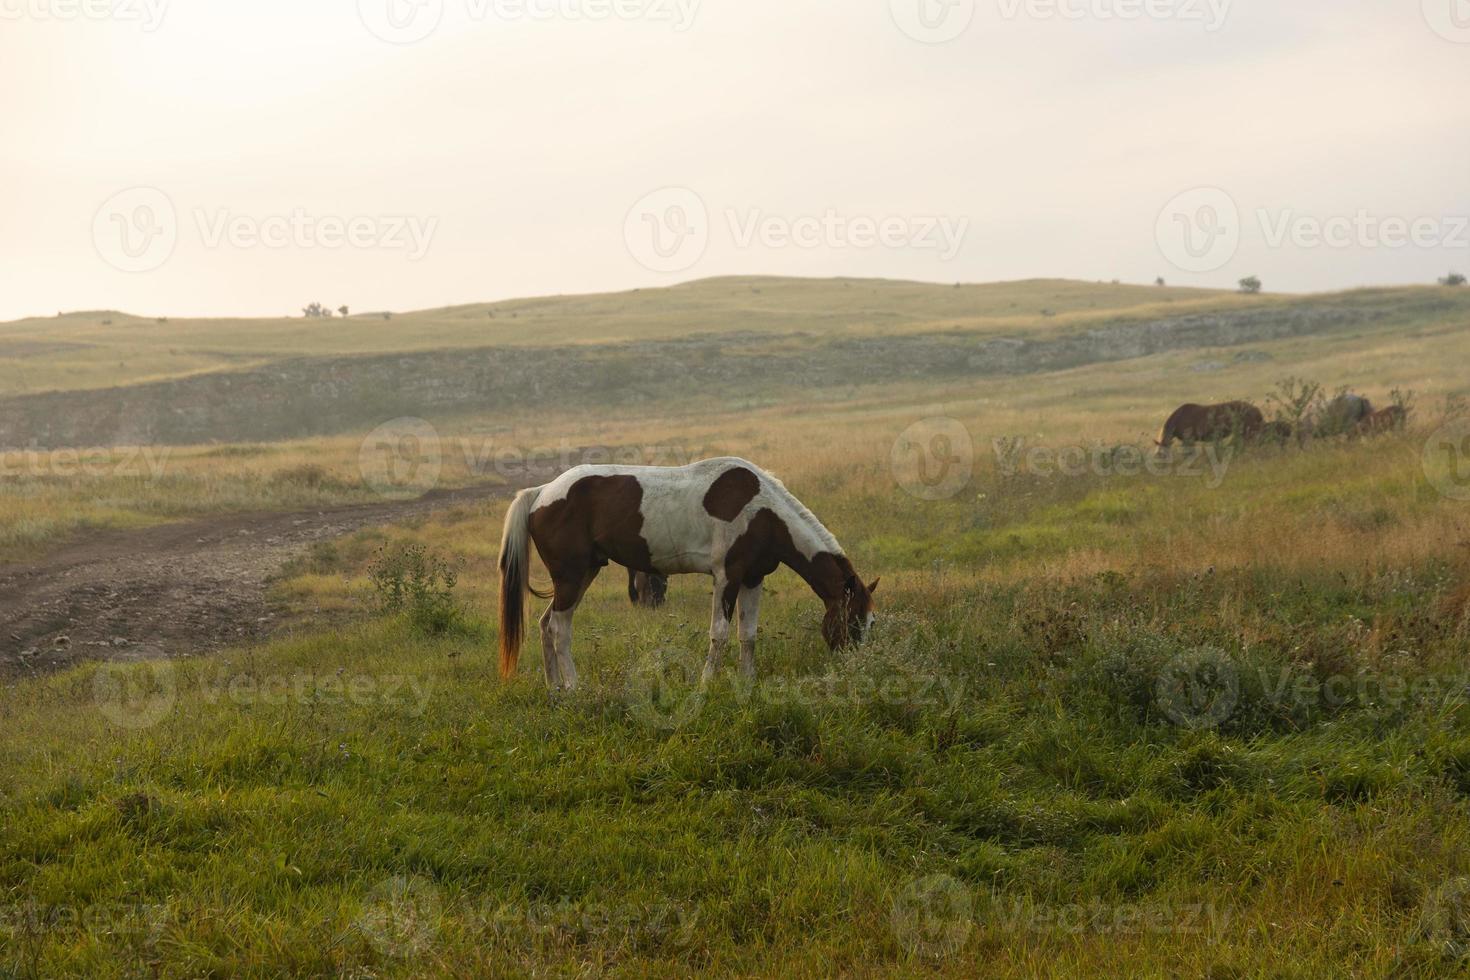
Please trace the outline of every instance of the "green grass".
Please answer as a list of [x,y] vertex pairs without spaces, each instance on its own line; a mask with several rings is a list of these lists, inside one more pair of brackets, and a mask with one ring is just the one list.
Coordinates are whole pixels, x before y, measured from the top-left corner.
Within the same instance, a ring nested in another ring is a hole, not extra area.
[[[577,618],[578,693],[550,698],[530,650],[513,684],[494,677],[496,511],[480,506],[319,546],[284,570],[275,588],[287,633],[268,645],[164,665],[91,666],[7,685],[0,708],[0,976],[843,975],[1438,977],[1470,969],[1470,560],[1466,503],[1442,496],[1419,457],[1445,397],[1463,392],[1464,318],[1407,290],[1404,316],[1354,332],[1251,345],[1269,359],[1235,361],[1233,352],[1186,351],[1035,376],[823,390],[799,401],[750,392],[739,411],[661,402],[618,419],[530,406],[525,416],[461,420],[441,433],[508,446],[675,446],[745,454],[775,469],[840,538],[867,579],[882,574],[877,632],[860,651],[834,656],[818,640],[819,605],[789,572],[774,578],[763,608],[759,687],[694,690],[710,608],[703,580],[676,579],[670,605],[656,613],[629,609],[617,574],[602,575]],[[969,309],[968,328],[1022,329],[1026,305],[1051,305],[1050,329],[1078,330],[1149,303],[1198,309],[1277,301],[1052,282],[964,288],[719,279],[649,296],[570,298],[435,312],[419,334],[388,336],[407,319],[329,324],[309,345],[483,343],[482,328],[519,343],[541,328],[587,338],[723,329],[930,330]],[[372,496],[359,471],[359,435],[289,444],[181,448],[159,483],[108,470],[97,477],[21,477],[0,483],[0,550],[38,548],[79,527],[143,523],[226,510],[305,507]],[[1141,444],[1180,400],[1262,396],[1287,373],[1358,386],[1381,401],[1391,386],[1418,389],[1421,407],[1406,435],[1242,454],[1214,478],[1001,466],[990,440],[1024,435],[1028,449]],[[456,562],[461,615],[433,619],[445,632],[369,611],[367,570],[379,548],[414,541]],[[923,501],[904,492],[889,456],[903,430],[934,415],[962,423],[974,443],[972,478],[947,500]],[[206,355],[277,357],[287,324],[159,324],[137,323],[140,351],[174,328]],[[449,453],[445,482],[483,477]]]
[[[1247,458],[1216,491],[1171,479],[1039,478],[988,518],[1022,541],[1011,560],[982,571],[892,550],[928,515],[935,540],[975,502],[904,506],[840,471],[808,501],[841,531],[861,571],[884,573],[879,630],[859,652],[832,655],[817,638],[819,605],[789,573],[775,579],[763,611],[760,684],[752,691],[723,680],[703,697],[689,682],[702,660],[708,600],[701,580],[676,579],[672,605],[655,614],[628,609],[615,575],[603,576],[577,620],[578,693],[550,699],[530,653],[510,686],[493,676],[493,514],[467,510],[409,531],[369,532],[303,558],[282,583],[283,602],[334,588],[342,610],[365,610],[359,575],[378,544],[411,537],[458,560],[466,615],[436,639],[391,616],[204,660],[74,671],[13,686],[0,706],[0,930],[0,970],[21,975],[282,975],[765,974],[1440,976],[1459,968],[1470,941],[1463,876],[1470,875],[1470,640],[1465,561],[1451,543],[1413,558],[1255,559],[1251,515],[1270,515],[1265,536],[1292,543],[1340,537],[1345,548],[1406,537],[1414,520],[1459,520],[1461,504],[1423,497],[1404,457],[1363,444]],[[1210,519],[1223,539],[1172,565],[1149,560],[1148,549]],[[1055,557],[1132,542],[1109,570],[1059,569]],[[1372,505],[1390,518],[1324,530],[1317,522]]]

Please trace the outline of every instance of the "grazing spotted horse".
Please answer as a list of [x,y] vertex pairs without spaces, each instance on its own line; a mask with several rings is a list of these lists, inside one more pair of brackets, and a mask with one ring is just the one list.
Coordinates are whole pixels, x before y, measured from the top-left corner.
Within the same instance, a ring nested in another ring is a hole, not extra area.
[[[553,689],[572,689],[578,680],[571,655],[573,613],[601,569],[611,561],[638,573],[665,575],[699,573],[714,577],[710,645],[702,679],[707,683],[717,672],[738,608],[742,675],[753,678],[759,602],[764,579],[783,564],[794,570],[826,605],[821,634],[833,650],[860,641],[873,620],[872,596],[879,582],[864,585],[834,537],[777,479],[741,458],[720,458],[675,468],[590,465],[574,467],[548,485],[519,492],[507,513],[500,552],[500,669],[503,679],[515,674],[523,639],[526,592],[553,601],[539,620],[546,680]],[[530,586],[529,552],[532,542],[551,575],[554,591],[542,594]]]

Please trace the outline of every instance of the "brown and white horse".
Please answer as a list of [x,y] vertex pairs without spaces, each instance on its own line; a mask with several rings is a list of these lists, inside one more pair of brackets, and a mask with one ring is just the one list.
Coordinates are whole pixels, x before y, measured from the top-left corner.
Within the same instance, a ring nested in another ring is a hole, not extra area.
[[[573,613],[600,570],[611,561],[648,575],[707,574],[714,579],[709,651],[702,678],[706,683],[716,674],[738,609],[742,675],[752,678],[762,581],[782,564],[794,570],[826,605],[821,634],[833,650],[861,640],[873,621],[872,596],[878,582],[864,585],[834,537],[777,479],[743,459],[722,457],[681,467],[577,466],[547,485],[519,492],[505,518],[500,557],[500,669],[503,679],[514,675],[523,639],[526,592],[553,600],[539,621],[546,681],[554,689],[572,689],[578,680],[571,655]],[[532,542],[551,575],[554,591],[541,594],[530,587],[529,553]]]

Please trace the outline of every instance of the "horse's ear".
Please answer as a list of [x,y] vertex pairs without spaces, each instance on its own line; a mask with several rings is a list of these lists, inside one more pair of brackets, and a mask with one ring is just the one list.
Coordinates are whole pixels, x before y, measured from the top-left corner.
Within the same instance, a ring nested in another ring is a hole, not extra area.
[[861,582],[856,575],[851,575],[846,580],[844,584],[845,593],[850,596],[857,594],[861,586]]
[[867,586],[867,590],[870,595],[875,593],[882,578],[876,578]]

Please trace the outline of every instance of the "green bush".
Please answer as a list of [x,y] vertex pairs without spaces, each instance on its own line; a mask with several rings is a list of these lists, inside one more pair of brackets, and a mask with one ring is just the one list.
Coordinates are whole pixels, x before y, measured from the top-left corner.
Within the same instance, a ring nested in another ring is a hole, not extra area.
[[464,614],[454,595],[458,574],[449,562],[416,542],[393,548],[381,548],[367,570],[374,590],[376,606],[381,613],[406,616],[415,629],[430,635],[442,635],[461,623]]

